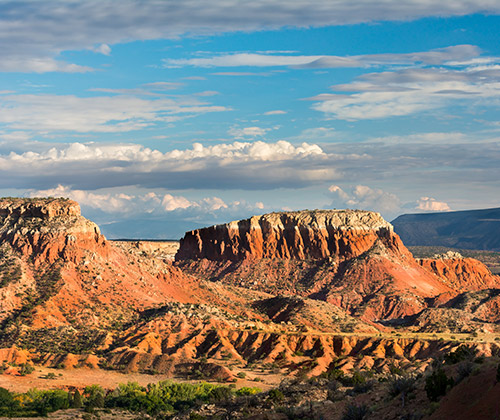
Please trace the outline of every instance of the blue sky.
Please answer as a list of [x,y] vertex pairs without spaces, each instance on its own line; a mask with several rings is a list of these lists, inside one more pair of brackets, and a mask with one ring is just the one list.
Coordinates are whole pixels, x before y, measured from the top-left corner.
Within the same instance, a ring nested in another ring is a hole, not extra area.
[[313,208],[359,208],[379,211],[389,220],[402,213],[500,207],[500,32],[500,3],[495,0],[429,2],[421,0],[337,1],[271,0],[250,2],[189,0],[185,1],[0,1],[0,194],[23,196],[67,196],[80,202],[84,215],[98,222],[109,237],[178,238],[187,229],[278,210]]

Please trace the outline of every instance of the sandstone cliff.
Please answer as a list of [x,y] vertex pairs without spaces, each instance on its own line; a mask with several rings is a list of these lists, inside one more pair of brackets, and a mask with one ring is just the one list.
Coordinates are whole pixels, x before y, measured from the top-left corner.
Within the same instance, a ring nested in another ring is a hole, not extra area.
[[191,274],[274,294],[289,293],[327,301],[366,321],[400,318],[417,313],[427,307],[426,299],[445,293],[452,295],[457,294],[440,279],[417,263],[387,222],[378,213],[355,210],[318,210],[310,211],[268,214],[241,221],[188,232],[182,240],[176,257],[179,267]]
[[77,250],[96,252],[102,254],[107,252],[106,242],[97,225],[81,216],[79,204],[73,201],[61,199],[30,199],[9,198],[0,200],[0,242],[6,242],[23,255],[28,256],[37,264],[45,263],[50,264],[61,258],[67,261],[71,260],[75,263],[80,256]]
[[[82,327],[90,333],[91,329],[101,330],[111,327],[116,328],[136,317],[139,311],[161,305],[168,301],[195,302],[201,299],[194,280],[186,277],[161,256],[145,259],[144,252],[132,244],[128,246],[107,241],[96,224],[81,216],[79,205],[74,201],[63,199],[7,199],[0,199],[0,329],[6,333],[0,336],[9,343],[20,340],[26,344],[50,337],[49,328],[73,328],[73,334],[67,337],[69,342],[79,340],[79,332]],[[38,328],[46,332],[38,336]],[[54,331],[54,336],[64,334]]]
[[372,247],[377,239],[392,237],[392,227],[378,213],[354,210],[317,210],[315,211],[305,211],[267,214],[229,223],[188,232],[181,241],[180,248],[176,256],[176,260],[197,259],[204,258],[217,261],[236,261],[248,258],[323,259],[328,257],[343,260],[356,257]]

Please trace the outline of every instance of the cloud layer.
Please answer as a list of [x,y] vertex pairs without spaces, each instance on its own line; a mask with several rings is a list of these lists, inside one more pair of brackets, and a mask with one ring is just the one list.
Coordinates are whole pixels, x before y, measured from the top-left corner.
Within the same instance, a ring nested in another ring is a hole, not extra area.
[[112,187],[136,185],[149,188],[154,187],[177,189],[193,188],[200,189],[270,189],[289,186],[296,187],[314,184],[337,176],[336,171],[330,167],[327,156],[318,145],[305,143],[295,146],[285,141],[270,143],[257,141],[214,145],[206,147],[199,143],[194,143],[192,149],[176,150],[165,153],[134,144],[114,145],[85,144],[77,143],[55,147],[39,152],[29,151],[22,153],[11,152],[6,155],[0,155],[0,188],[53,188],[64,180],[65,184],[83,190]]
[[500,4],[495,0],[455,0],[451,2],[432,2],[417,0],[361,0],[356,2],[344,0],[335,1],[325,0],[313,2],[302,0],[264,0],[248,2],[226,1],[213,1],[207,8],[207,3],[201,0],[186,0],[181,2],[173,0],[159,1],[121,0],[119,8],[114,0],[91,1],[63,0],[50,0],[42,2],[37,0],[11,1],[0,1],[0,42],[2,49],[1,71],[40,72],[85,72],[92,69],[58,59],[62,51],[87,50],[106,55],[112,53],[110,45],[129,41],[173,38],[183,35],[204,35],[217,33],[281,28],[285,26],[301,27],[354,24],[365,22],[397,20],[412,20],[427,16],[457,16],[475,13],[500,13]]
[[474,45],[458,45],[424,52],[405,53],[399,54],[393,53],[347,56],[317,55],[311,56],[289,54],[285,55],[254,53],[242,53],[222,54],[209,57],[182,59],[167,59],[163,60],[165,67],[181,67],[185,66],[206,67],[282,67],[282,66],[306,69],[360,67],[371,67],[385,64],[400,65],[418,64],[437,65],[449,62],[469,60],[480,55],[480,50]]
[[128,95],[81,97],[70,95],[6,95],[0,96],[0,123],[9,129],[20,130],[28,130],[39,133],[50,132],[69,132],[86,133],[93,132],[102,133],[123,132],[142,129],[160,123],[169,123],[186,117],[209,112],[219,112],[228,110],[228,107],[214,106],[190,97],[164,98],[151,98]]

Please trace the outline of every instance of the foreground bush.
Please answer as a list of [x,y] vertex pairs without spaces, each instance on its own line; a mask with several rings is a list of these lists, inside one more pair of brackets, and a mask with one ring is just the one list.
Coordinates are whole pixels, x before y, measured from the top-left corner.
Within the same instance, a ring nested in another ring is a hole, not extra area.
[[211,403],[223,401],[238,396],[253,395],[261,391],[260,389],[247,387],[237,390],[229,387],[204,383],[194,384],[178,383],[167,380],[144,387],[134,382],[119,385],[115,390],[107,393],[102,387],[95,385],[86,387],[82,395],[77,390],[72,394],[62,390],[40,390],[34,389],[22,394],[11,393],[6,389],[0,387],[0,416],[21,417],[46,416],[50,413],[62,409],[83,407],[86,411],[91,413],[100,408],[119,408],[136,412],[141,412],[153,415],[163,414],[171,414],[182,411],[203,403]]
[[440,397],[445,395],[449,386],[453,386],[454,382],[452,378],[448,378],[446,374],[443,369],[439,368],[438,370],[434,371],[431,375],[427,377],[426,382],[425,389],[428,397],[430,401],[437,401]]

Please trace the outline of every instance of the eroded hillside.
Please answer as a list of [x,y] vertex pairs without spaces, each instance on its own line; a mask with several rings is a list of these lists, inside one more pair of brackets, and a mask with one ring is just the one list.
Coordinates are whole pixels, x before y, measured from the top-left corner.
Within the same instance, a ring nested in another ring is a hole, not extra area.
[[[36,363],[47,366],[73,368],[87,366],[132,372],[155,373],[186,378],[217,378],[230,381],[245,377],[258,380],[265,371],[271,382],[290,375],[317,375],[335,369],[368,369],[386,373],[395,367],[422,372],[436,357],[457,348],[463,341],[483,355],[497,355],[499,346],[494,339],[498,324],[498,279],[476,260],[457,258],[416,261],[387,223],[376,213],[361,211],[313,211],[271,214],[187,233],[173,263],[172,244],[106,241],[96,225],[82,217],[77,203],[65,199],[4,199],[0,201],[0,285],[1,357],[5,363]],[[481,340],[465,341],[473,332],[481,334]]]

